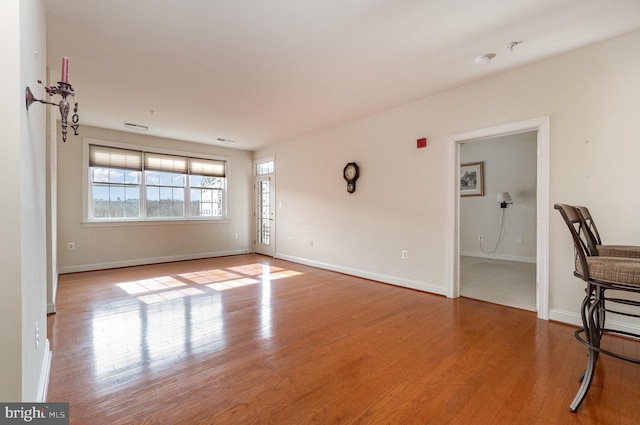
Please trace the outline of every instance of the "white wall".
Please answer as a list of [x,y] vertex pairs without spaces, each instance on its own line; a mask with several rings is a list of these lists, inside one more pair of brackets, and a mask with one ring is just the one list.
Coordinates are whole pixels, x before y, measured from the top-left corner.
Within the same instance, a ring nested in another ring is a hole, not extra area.
[[[460,146],[460,163],[484,162],[484,196],[466,196],[460,198],[460,250],[462,255],[518,261],[536,262],[536,173],[537,151],[537,132],[526,132],[502,137],[466,142]],[[509,192],[514,202],[505,209],[500,209],[500,204],[496,203],[497,192]],[[504,212],[504,222],[499,244],[498,239]],[[478,239],[478,235],[483,235],[482,248]]]
[[[640,151],[637,101],[640,97],[640,31],[632,34],[566,54],[311,135],[260,150],[255,158],[275,155],[277,159],[277,203],[283,206],[277,210],[277,256],[307,263],[364,274],[386,281],[445,293],[449,240],[447,197],[454,189],[447,186],[454,166],[448,152],[450,135],[549,115],[551,120],[550,202],[582,203],[590,207],[606,240],[612,243],[640,243],[640,197],[629,196],[629,182],[634,180]],[[558,214],[552,209],[550,235],[550,315],[552,319],[575,321],[583,294],[581,283],[572,276],[573,245]],[[354,160],[362,166],[357,192],[349,196],[341,175],[343,165]],[[427,149],[416,149],[415,140],[422,137],[430,139]],[[410,251],[407,261],[400,258],[402,248]]]
[[[3,131],[0,152],[2,159],[3,207],[0,211],[2,255],[0,259],[2,274],[0,305],[1,326],[0,331],[0,401],[37,401],[43,397],[43,384],[46,379],[49,355],[46,320],[46,296],[45,170],[45,106],[35,106],[27,113],[25,106],[25,89],[27,85],[36,86],[38,78],[45,78],[46,49],[44,9],[40,0],[4,0],[0,6],[0,29],[3,59],[3,65],[0,69],[0,80],[6,85],[5,98],[0,107]],[[39,326],[39,343],[36,348],[36,322]]]
[[[60,273],[178,260],[244,253],[252,250],[252,239],[250,221],[252,209],[252,153],[243,151],[175,140],[157,138],[146,135],[115,131],[81,125],[78,136],[69,136],[65,144],[59,136],[57,149],[58,171],[57,210],[58,245],[57,249],[58,265]],[[116,225],[83,224],[82,138],[86,138],[197,153],[223,155],[227,157],[228,196],[228,211],[229,219],[222,222],[195,222],[128,223]],[[67,250],[68,242],[75,242],[75,250]],[[232,236],[238,233],[238,240]]]
[[[48,379],[50,354],[47,336],[46,307],[47,286],[46,263],[46,168],[46,117],[48,105],[35,104],[27,111],[21,108],[21,162],[20,185],[21,190],[22,290],[22,401],[41,401],[45,391],[43,387]],[[20,1],[21,13],[20,47],[22,68],[22,91],[28,84],[39,98],[45,97],[44,91],[38,87],[37,80],[46,77],[46,25],[44,9],[41,0]],[[39,334],[39,343],[36,348],[36,333]]]

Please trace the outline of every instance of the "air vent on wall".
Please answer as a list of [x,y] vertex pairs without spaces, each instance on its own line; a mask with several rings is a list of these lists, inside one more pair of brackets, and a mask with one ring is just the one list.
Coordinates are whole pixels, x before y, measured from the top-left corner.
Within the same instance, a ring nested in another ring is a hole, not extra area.
[[228,139],[222,138],[217,138],[216,140],[221,143],[231,143],[229,144],[235,143],[235,140]]
[[131,123],[124,123],[124,126],[127,128],[138,131],[148,131],[149,129],[149,127],[148,126]]

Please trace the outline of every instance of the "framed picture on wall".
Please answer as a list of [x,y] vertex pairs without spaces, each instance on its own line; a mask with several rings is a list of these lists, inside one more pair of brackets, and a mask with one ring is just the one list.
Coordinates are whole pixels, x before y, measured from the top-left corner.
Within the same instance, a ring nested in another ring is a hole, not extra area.
[[461,196],[484,196],[484,162],[475,162],[471,163],[461,164],[460,169],[460,192]]

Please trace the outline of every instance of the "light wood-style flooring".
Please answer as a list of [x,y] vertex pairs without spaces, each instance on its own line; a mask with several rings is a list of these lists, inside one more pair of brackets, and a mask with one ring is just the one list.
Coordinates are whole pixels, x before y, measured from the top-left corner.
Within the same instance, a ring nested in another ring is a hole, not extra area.
[[[573,327],[537,319],[536,313],[463,298],[455,300],[256,255],[237,256],[64,275],[60,276],[56,314],[49,316],[48,330],[54,356],[47,401],[69,401],[71,424],[296,424],[635,424],[640,423],[640,366],[601,356],[590,392],[577,415],[567,409],[579,385],[577,379],[586,363],[586,350],[573,338]],[[611,343],[637,353],[636,344],[619,338]]]

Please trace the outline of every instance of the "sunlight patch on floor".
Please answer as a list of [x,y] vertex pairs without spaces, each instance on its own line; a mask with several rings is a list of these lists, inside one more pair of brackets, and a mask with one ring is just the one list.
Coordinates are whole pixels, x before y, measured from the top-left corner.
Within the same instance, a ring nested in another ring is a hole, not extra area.
[[162,276],[140,280],[119,283],[115,285],[144,303],[149,304],[204,294],[209,290],[222,291],[248,286],[303,274],[304,273],[259,263],[221,269],[212,269],[179,274],[172,276]]

